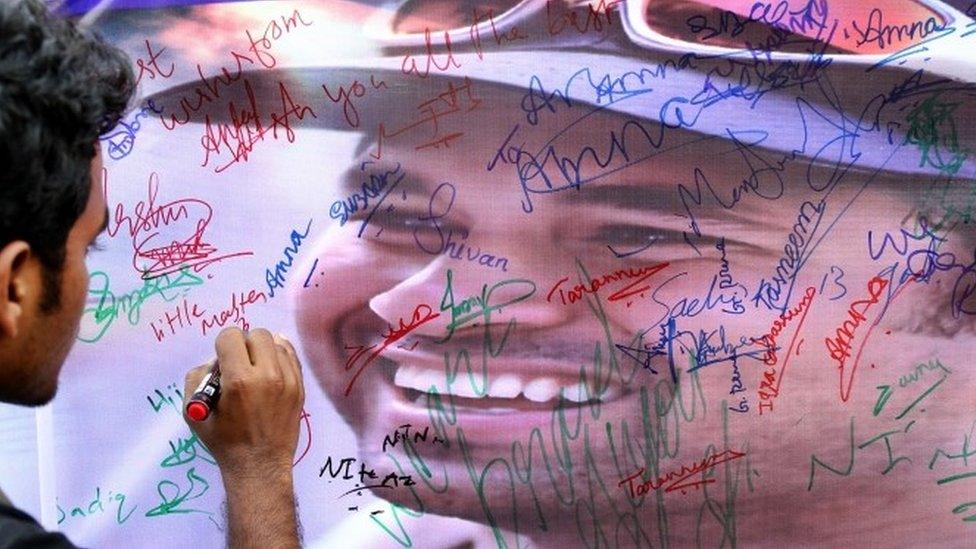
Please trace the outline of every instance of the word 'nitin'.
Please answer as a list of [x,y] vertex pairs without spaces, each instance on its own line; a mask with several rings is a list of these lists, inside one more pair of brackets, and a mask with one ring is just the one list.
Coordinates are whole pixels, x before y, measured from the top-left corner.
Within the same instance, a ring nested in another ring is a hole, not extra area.
[[[390,489],[415,486],[416,484],[411,475],[399,475],[395,472],[391,472],[378,481],[372,484],[367,484],[371,480],[380,479],[375,469],[368,467],[365,462],[360,462],[359,470],[351,473],[350,468],[358,459],[350,457],[341,458],[338,464],[334,466],[333,457],[329,456],[319,471],[320,478],[327,474],[331,479],[352,480],[358,477],[358,481],[353,488],[339,495],[337,499],[353,494],[361,496],[363,491],[371,489]],[[350,511],[358,510],[358,506],[349,508]]]
[[[420,442],[427,442],[430,426],[424,426],[423,430],[414,429],[411,432],[412,424],[402,424],[393,431],[391,435],[386,435],[382,443],[382,451],[385,452],[390,448],[395,448],[399,442],[417,444]],[[446,446],[448,445],[448,441],[438,436],[435,431],[430,443],[439,443]]]

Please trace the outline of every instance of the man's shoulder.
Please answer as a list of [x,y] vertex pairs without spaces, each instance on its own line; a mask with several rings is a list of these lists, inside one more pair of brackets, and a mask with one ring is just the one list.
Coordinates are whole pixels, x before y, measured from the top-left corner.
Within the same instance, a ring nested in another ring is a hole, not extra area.
[[71,548],[75,547],[63,534],[46,531],[28,514],[6,503],[0,503],[0,549],[29,548]]

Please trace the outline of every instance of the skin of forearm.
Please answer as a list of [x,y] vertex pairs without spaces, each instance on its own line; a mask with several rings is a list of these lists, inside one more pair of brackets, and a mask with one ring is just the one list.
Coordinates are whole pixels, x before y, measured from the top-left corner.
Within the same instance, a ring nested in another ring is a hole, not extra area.
[[290,476],[278,479],[271,477],[257,478],[253,476],[242,477],[233,475],[225,475],[224,480],[227,497],[228,531],[228,547],[235,549],[267,548],[282,549],[300,548],[300,541],[294,492],[293,481]]

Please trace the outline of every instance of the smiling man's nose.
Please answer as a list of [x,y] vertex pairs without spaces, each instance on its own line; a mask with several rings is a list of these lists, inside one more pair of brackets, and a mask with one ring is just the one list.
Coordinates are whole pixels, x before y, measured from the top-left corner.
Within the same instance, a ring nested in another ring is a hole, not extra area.
[[[513,271],[506,273],[465,261],[458,261],[442,254],[412,275],[389,289],[373,297],[369,302],[370,309],[390,325],[397,327],[401,318],[407,325],[419,305],[427,305],[441,317],[418,327],[417,333],[437,337],[444,337],[453,319],[481,316],[485,309],[490,309],[490,322],[494,324],[516,319],[519,325],[536,328],[553,327],[568,320],[567,309],[556,304],[547,302],[540,293],[541,283]],[[483,321],[475,318],[470,324],[475,325]]]

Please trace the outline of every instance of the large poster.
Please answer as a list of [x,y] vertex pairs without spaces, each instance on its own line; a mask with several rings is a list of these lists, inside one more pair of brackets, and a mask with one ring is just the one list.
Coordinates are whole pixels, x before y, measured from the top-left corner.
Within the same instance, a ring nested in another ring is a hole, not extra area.
[[180,417],[184,372],[212,356],[212,340],[223,327],[267,327],[299,342],[308,395],[294,470],[305,543],[323,547],[605,547],[972,546],[976,516],[976,373],[974,369],[976,150],[976,6],[966,1],[523,0],[366,2],[336,0],[214,3],[110,1],[60,7],[128,52],[140,83],[139,99],[120,127],[102,140],[110,221],[101,252],[92,256],[88,307],[43,433],[31,473],[48,492],[22,504],[83,546],[219,546],[226,527],[219,470]]

